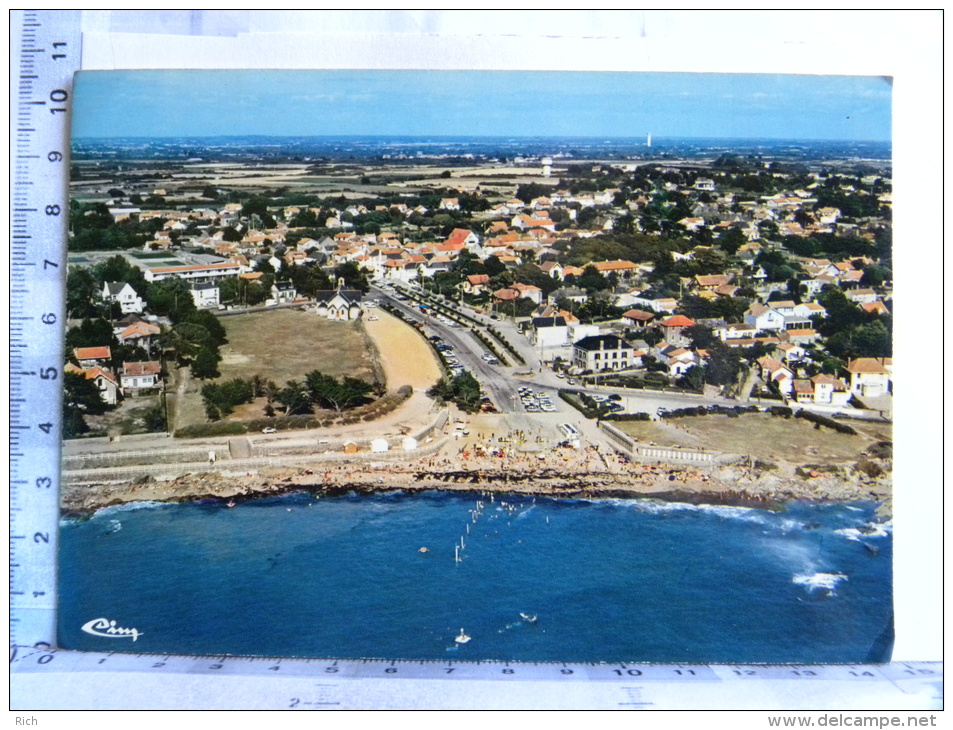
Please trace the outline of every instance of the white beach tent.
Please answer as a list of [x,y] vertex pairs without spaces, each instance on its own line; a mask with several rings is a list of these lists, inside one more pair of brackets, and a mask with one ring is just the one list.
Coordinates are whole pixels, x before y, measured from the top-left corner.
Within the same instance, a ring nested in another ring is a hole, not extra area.
[[402,447],[404,451],[412,451],[418,449],[418,441],[415,437],[407,436],[402,441]]
[[389,447],[387,440],[383,438],[379,438],[371,441],[370,450],[374,453],[379,453],[388,451]]

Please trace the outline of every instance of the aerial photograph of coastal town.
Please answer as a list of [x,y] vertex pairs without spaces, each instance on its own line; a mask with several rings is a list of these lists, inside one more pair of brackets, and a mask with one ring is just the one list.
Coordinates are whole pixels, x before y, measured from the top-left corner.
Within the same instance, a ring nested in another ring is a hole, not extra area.
[[891,83],[880,77],[774,75],[403,71],[132,71],[77,74],[69,183],[58,628],[61,646],[84,651],[519,662],[836,663],[889,661],[893,644],[892,559],[892,196]]

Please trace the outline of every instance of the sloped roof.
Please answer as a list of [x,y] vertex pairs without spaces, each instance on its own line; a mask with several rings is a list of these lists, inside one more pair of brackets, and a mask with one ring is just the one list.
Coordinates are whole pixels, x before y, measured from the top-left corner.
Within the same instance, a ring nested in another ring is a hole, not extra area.
[[160,373],[161,369],[161,364],[157,361],[147,361],[143,362],[123,362],[123,374],[128,376],[155,375]]
[[664,327],[686,327],[695,326],[695,321],[683,315],[675,315],[662,321],[661,324]]
[[73,353],[78,360],[99,359],[107,359],[111,357],[111,351],[109,346],[100,346],[98,347],[74,348]]

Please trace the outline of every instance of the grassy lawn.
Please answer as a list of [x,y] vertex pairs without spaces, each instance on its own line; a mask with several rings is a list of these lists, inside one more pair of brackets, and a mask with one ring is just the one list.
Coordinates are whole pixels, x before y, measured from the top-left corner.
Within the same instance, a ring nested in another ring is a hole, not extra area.
[[718,415],[672,419],[661,422],[614,422],[613,425],[644,442],[652,442],[662,445],[678,445],[688,447],[703,447],[726,453],[743,454],[765,459],[784,459],[794,463],[822,463],[856,458],[879,436],[889,435],[889,427],[877,426],[881,432],[887,429],[887,434],[868,432],[868,427],[861,423],[851,422],[859,435],[842,434],[827,428],[815,429],[813,424],[800,419],[786,419],[765,414],[747,414],[737,418]]
[[[222,382],[235,378],[251,379],[256,374],[273,381],[282,388],[288,380],[303,380],[306,373],[317,370],[339,378],[346,375],[373,382],[376,368],[366,335],[361,322],[331,322],[315,314],[292,309],[276,309],[220,318],[229,340],[221,349],[220,377],[213,381],[198,381],[181,371],[170,389],[176,392],[186,377],[184,396],[179,403],[174,425],[177,429],[192,424],[206,421],[201,389],[206,382]],[[263,397],[239,407],[224,420],[243,420],[263,417],[266,401]]]
[[271,380],[282,387],[287,380],[300,379],[308,372],[318,370],[336,377],[347,375],[370,381],[374,381],[374,368],[361,322],[331,322],[315,314],[291,309],[278,309],[219,318],[226,330],[228,342],[221,350],[222,360],[219,366],[222,381],[234,378],[250,378],[256,374]]

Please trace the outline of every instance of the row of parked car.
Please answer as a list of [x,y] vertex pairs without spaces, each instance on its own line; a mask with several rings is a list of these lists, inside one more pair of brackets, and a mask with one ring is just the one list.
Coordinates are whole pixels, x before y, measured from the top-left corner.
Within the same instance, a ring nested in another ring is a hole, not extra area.
[[433,342],[434,347],[441,353],[448,366],[451,375],[456,376],[461,374],[464,370],[463,366],[461,365],[453,347],[447,343],[440,337],[436,335],[432,335],[428,338]]
[[600,405],[607,404],[608,410],[611,412],[620,412],[625,410],[625,407],[617,401],[620,401],[622,397],[616,394],[611,394],[607,396],[596,394],[597,395],[588,394],[591,399]]
[[526,411],[531,413],[544,412],[557,412],[557,409],[553,403],[551,396],[545,392],[536,393],[533,389],[524,386],[518,389],[519,395]]

